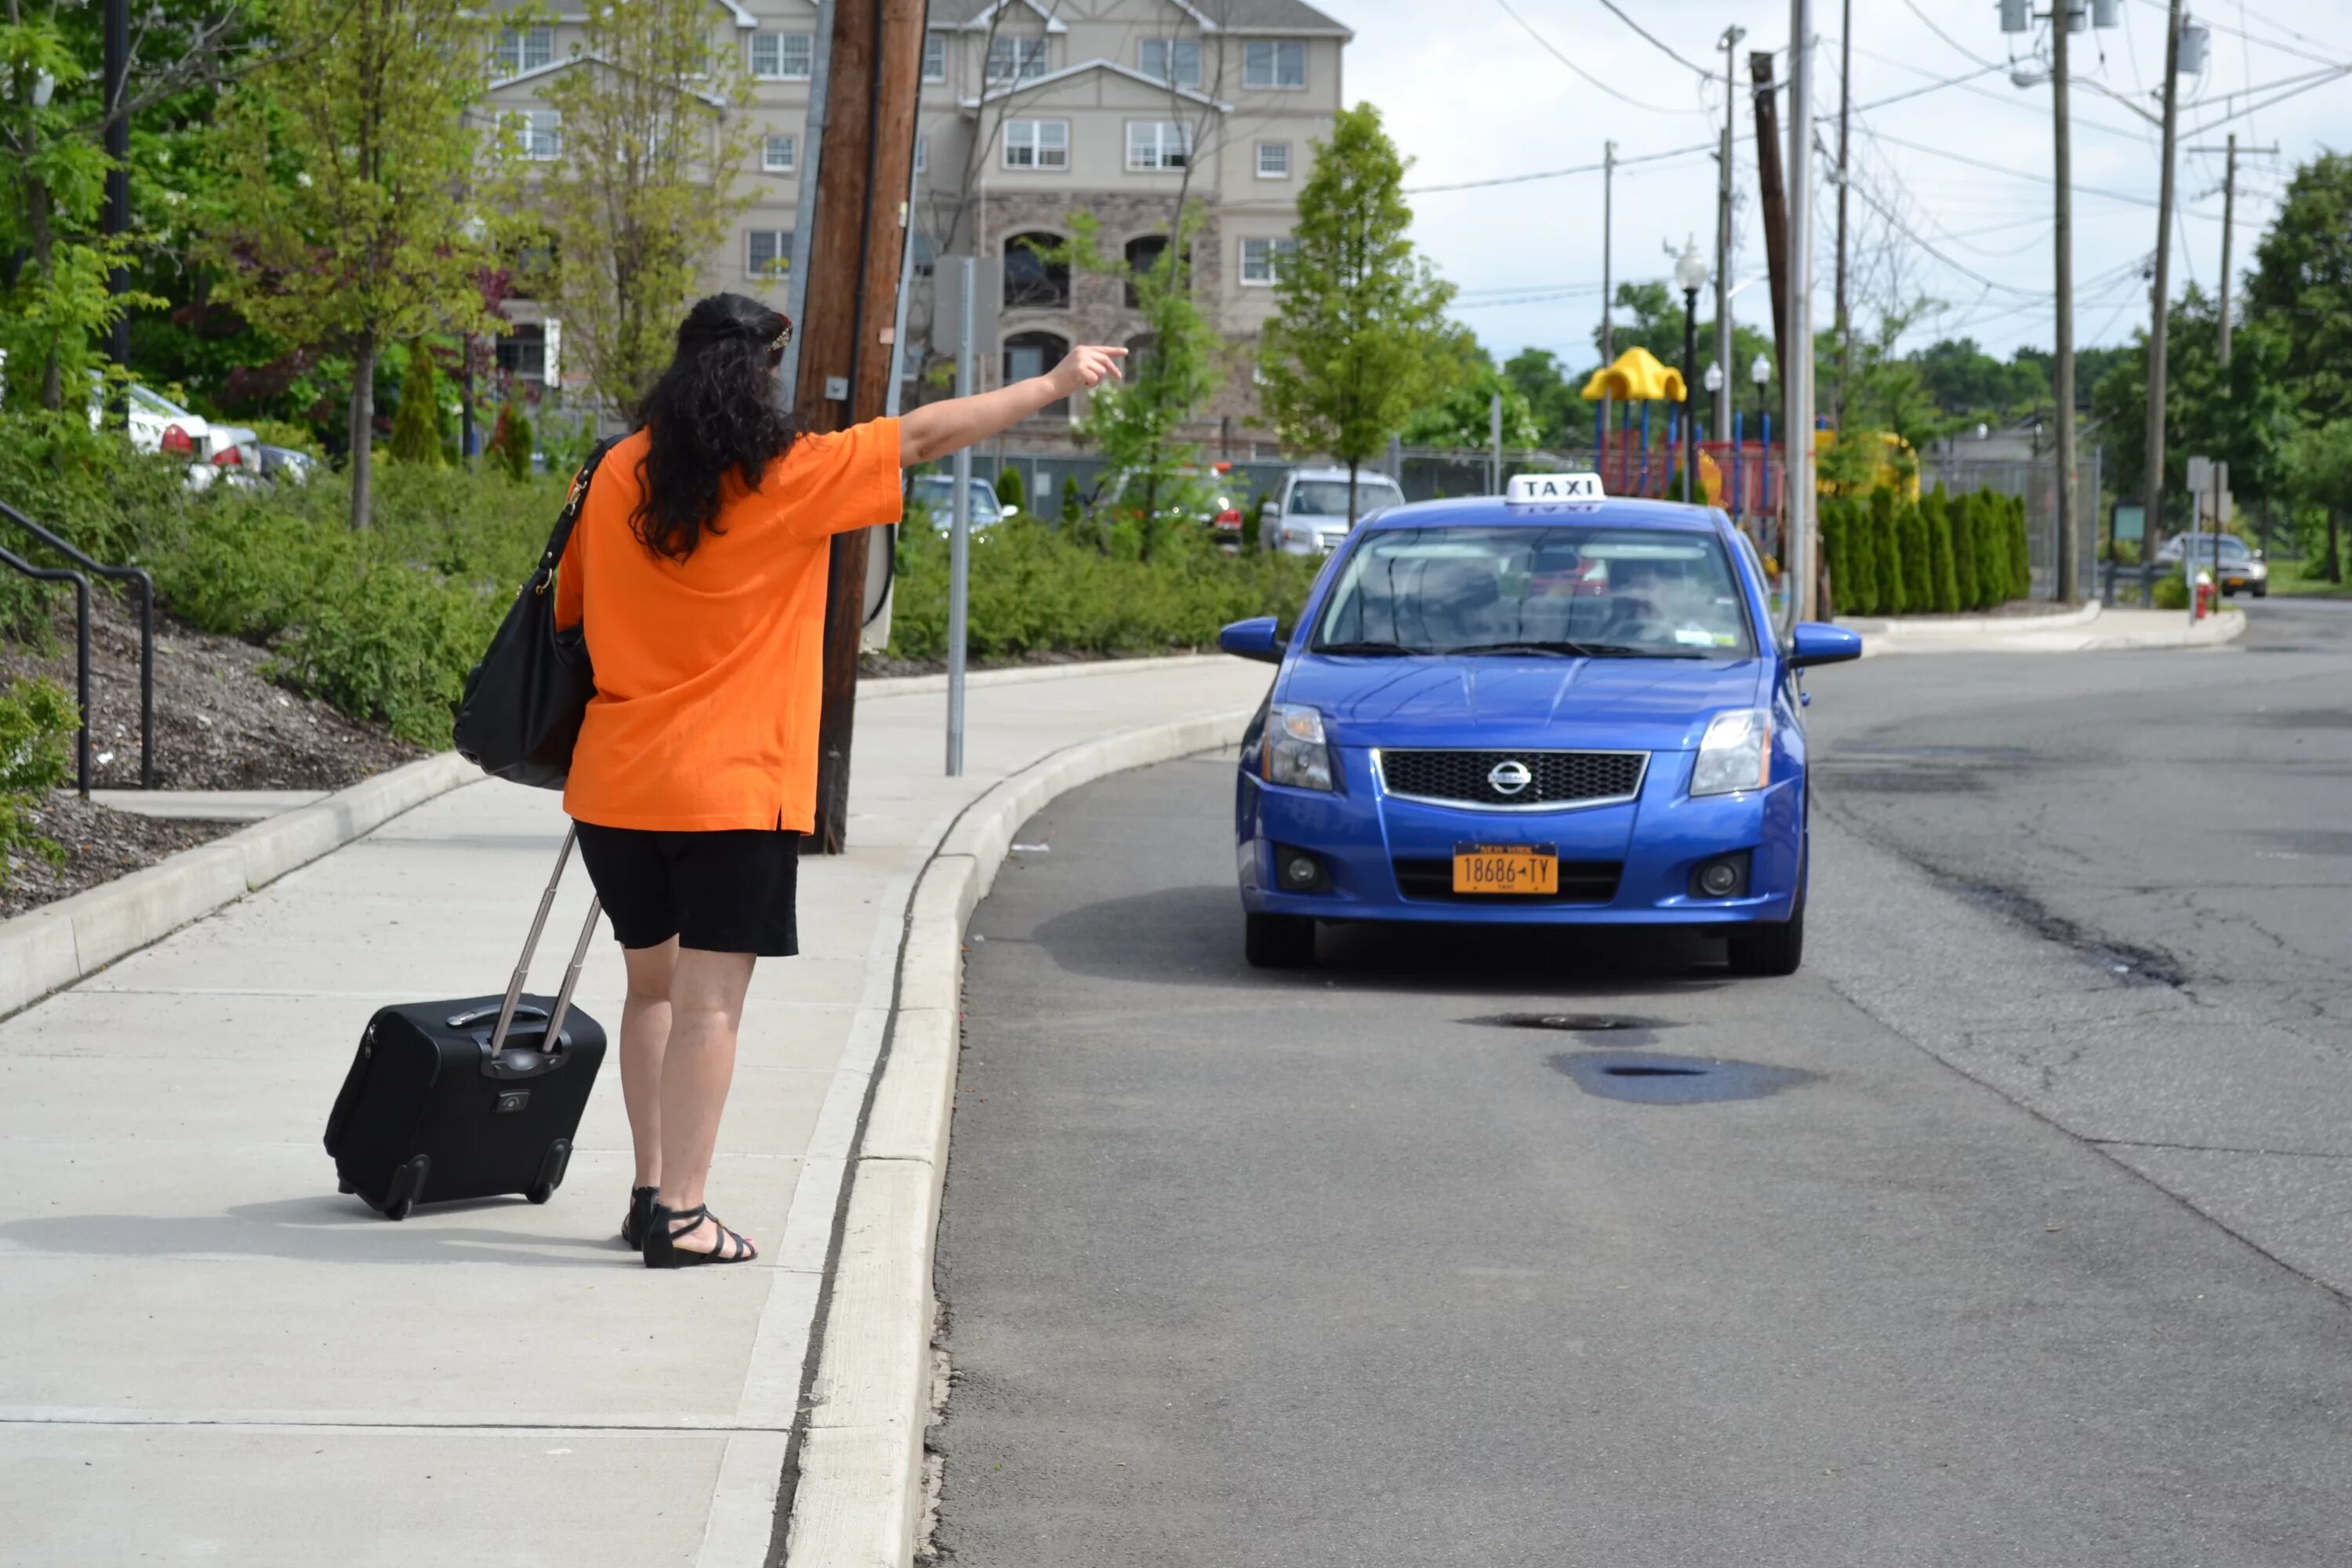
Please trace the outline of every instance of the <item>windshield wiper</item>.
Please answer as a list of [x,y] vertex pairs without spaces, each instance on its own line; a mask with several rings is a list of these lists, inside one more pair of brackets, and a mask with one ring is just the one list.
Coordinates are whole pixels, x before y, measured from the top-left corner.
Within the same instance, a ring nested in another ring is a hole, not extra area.
[[1533,653],[1567,657],[1612,658],[1705,658],[1710,655],[1695,649],[1644,647],[1616,644],[1592,644],[1562,639],[1513,640],[1449,647],[1440,651],[1449,655]]
[[1421,654],[1428,651],[1404,646],[1392,641],[1374,640],[1320,642],[1312,645],[1311,651],[1322,654],[1375,656],[1408,656]]

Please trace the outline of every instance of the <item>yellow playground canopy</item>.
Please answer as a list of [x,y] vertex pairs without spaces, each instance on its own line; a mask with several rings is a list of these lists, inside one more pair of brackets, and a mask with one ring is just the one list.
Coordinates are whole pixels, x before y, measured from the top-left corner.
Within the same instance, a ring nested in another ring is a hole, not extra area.
[[1606,397],[1623,402],[1664,400],[1679,403],[1686,401],[1686,387],[1681,373],[1663,363],[1645,348],[1636,345],[1622,353],[1612,364],[1594,372],[1582,389],[1582,400],[1598,402]]

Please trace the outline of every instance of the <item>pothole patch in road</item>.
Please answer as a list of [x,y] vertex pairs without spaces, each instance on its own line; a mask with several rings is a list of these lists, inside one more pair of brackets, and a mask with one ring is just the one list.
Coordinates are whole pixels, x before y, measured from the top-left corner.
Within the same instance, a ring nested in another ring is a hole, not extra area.
[[2158,949],[2098,937],[2079,924],[2051,910],[2038,900],[2020,890],[1984,882],[1950,879],[1950,885],[1966,899],[1993,910],[2050,941],[2067,947],[2126,983],[2150,983],[2178,989],[2188,985],[2189,976],[2172,955]]
[[1664,1020],[1600,1014],[1506,1013],[1464,1019],[1465,1024],[1476,1026],[1561,1031],[1575,1033],[1593,1033],[1634,1030],[1647,1031],[1674,1026]]
[[1692,1058],[1650,1053],[1591,1051],[1554,1054],[1547,1062],[1590,1095],[1637,1104],[1682,1105],[1758,1099],[1813,1081],[1820,1076],[1804,1070],[1727,1059]]

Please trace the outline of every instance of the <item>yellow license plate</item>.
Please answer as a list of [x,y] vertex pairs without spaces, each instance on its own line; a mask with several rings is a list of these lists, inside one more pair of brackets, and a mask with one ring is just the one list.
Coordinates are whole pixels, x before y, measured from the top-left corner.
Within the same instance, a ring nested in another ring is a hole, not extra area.
[[1457,845],[1454,858],[1454,890],[1458,894],[1483,895],[1535,894],[1558,894],[1559,863],[1556,849],[1550,846]]

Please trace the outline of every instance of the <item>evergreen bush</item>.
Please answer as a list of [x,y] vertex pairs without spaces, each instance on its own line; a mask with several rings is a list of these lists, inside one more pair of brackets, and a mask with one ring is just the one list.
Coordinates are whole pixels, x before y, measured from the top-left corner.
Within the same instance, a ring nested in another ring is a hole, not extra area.
[[1001,505],[1019,507],[1027,510],[1027,500],[1024,482],[1018,468],[1006,467],[998,475],[994,488]]
[[1937,614],[1955,614],[1962,608],[1958,591],[1953,533],[1949,511],[1949,500],[1940,482],[1920,503],[1922,516],[1926,525],[1932,578],[1933,605]]
[[1934,606],[1933,572],[1926,522],[1916,501],[1898,499],[1896,511],[1906,614],[1917,615],[1933,612]]
[[1947,509],[1948,526],[1953,548],[1955,601],[1960,611],[1971,611],[1980,607],[1976,564],[1977,546],[1972,494],[1948,498]]
[[1908,606],[1901,563],[1900,541],[1896,519],[1897,497],[1890,488],[1873,490],[1868,504],[1877,615],[1900,616]]
[[494,469],[519,482],[530,479],[534,433],[530,420],[519,404],[510,398],[500,405],[485,454]]
[[403,464],[423,467],[439,466],[444,460],[439,416],[437,375],[431,353],[421,341],[409,346],[407,368],[387,450],[388,455]]

